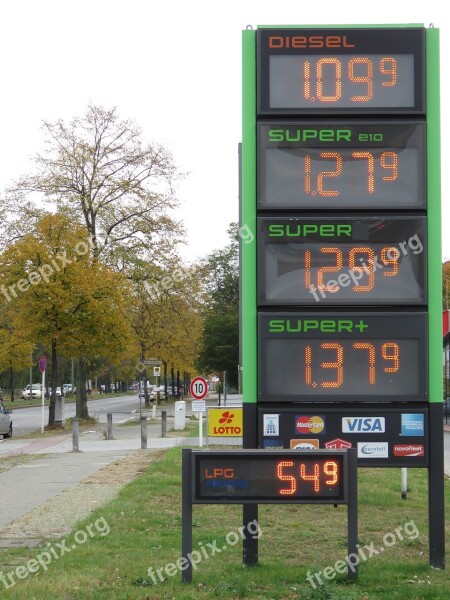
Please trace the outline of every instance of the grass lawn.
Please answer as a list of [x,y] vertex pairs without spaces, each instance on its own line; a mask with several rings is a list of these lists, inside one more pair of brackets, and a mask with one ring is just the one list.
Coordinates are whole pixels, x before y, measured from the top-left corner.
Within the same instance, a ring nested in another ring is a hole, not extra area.
[[[432,570],[428,564],[427,470],[423,469],[408,469],[410,493],[406,501],[400,498],[400,469],[359,469],[359,543],[385,549],[360,565],[358,581],[349,583],[344,574],[314,589],[306,579],[307,573],[320,571],[346,556],[346,507],[310,505],[296,506],[260,505],[259,516],[262,534],[259,540],[259,567],[243,569],[241,543],[227,545],[227,534],[238,530],[242,520],[241,506],[215,505],[195,505],[193,512],[193,549],[210,549],[207,545],[215,543],[222,551],[202,561],[194,571],[192,584],[182,584],[180,572],[155,586],[147,572],[150,566],[154,571],[178,560],[181,553],[181,450],[177,448],[168,451],[142,475],[124,488],[116,499],[80,523],[66,542],[71,551],[34,574],[30,574],[8,589],[0,582],[1,596],[6,599],[48,600],[53,597],[62,600],[156,600],[160,599],[193,600],[246,598],[256,600],[414,600],[419,599],[446,600],[450,599],[450,579],[448,572]],[[62,552],[52,539],[52,546],[33,549],[0,550],[3,575],[46,551]],[[383,546],[383,535],[396,532],[399,527],[406,527],[401,540]],[[92,526],[99,519],[111,529],[108,535]],[[446,480],[447,512],[450,504],[450,482]],[[87,531],[90,524],[92,536],[75,532]],[[449,528],[447,528],[447,548],[449,544]]]
[[[42,405],[42,400],[37,398],[27,399],[21,399],[17,397],[14,402],[10,402],[10,397],[5,395],[4,398],[4,404],[6,408],[14,410],[14,409],[34,407]],[[105,394],[93,393],[88,396],[88,401],[93,400],[103,400],[109,398],[113,398],[137,394],[133,391],[129,391],[125,392],[109,393]],[[64,397],[65,404],[74,403],[76,399],[75,395],[71,394]],[[49,406],[49,400],[47,397],[44,401],[45,406]]]

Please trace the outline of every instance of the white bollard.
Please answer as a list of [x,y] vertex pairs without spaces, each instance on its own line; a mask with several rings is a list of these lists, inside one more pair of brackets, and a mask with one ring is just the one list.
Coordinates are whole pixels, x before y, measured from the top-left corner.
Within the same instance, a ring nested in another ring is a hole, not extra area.
[[174,430],[181,430],[185,429],[186,411],[186,401],[176,401],[175,404],[175,417]]

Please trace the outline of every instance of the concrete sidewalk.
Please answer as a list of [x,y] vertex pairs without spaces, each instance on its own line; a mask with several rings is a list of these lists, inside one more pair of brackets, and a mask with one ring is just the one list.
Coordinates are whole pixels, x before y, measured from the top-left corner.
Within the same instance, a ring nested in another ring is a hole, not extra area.
[[[79,452],[72,452],[72,435],[67,433],[46,438],[14,440],[10,439],[0,442],[0,459],[8,457],[17,457],[19,464],[0,473],[0,486],[8,494],[8,501],[3,503],[0,512],[0,527],[2,528],[51,499],[68,490],[86,478],[93,475],[105,467],[141,449],[140,424],[121,427],[113,426],[113,440],[105,440],[105,425],[91,430],[80,432],[79,441]],[[147,424],[147,448],[156,450],[183,445],[198,445],[198,438],[188,438],[182,430],[177,437],[170,430],[174,422],[169,418],[167,428],[169,437],[161,437],[161,424]],[[26,455],[32,455],[36,458],[26,458]]]

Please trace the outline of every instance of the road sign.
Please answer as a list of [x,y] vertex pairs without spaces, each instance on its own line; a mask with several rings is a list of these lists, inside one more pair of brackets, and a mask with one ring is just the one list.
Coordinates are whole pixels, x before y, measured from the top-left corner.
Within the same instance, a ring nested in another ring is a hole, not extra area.
[[195,400],[193,401],[192,402],[192,412],[205,412],[206,410],[206,404],[205,400]]
[[47,364],[47,360],[45,356],[43,354],[39,359],[39,369],[42,374],[46,369]]
[[149,366],[158,366],[163,364],[162,361],[155,359],[148,359],[150,360],[146,360],[142,361],[144,365]]
[[154,367],[153,370],[153,374],[155,377],[159,377],[160,375],[160,367],[158,366],[159,367]]
[[196,377],[191,381],[190,388],[190,393],[196,400],[200,400],[204,398],[207,394],[208,390],[208,386],[207,382],[204,378],[200,377]]

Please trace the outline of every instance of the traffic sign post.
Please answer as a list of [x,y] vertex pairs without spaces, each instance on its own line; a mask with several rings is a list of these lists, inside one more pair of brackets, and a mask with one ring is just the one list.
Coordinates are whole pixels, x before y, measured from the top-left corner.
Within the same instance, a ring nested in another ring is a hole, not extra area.
[[[191,396],[196,399],[192,403],[192,411],[198,413],[199,421],[199,446],[202,447],[203,445],[203,415],[202,413],[206,411],[206,404],[203,400],[206,396],[208,392],[208,382],[202,377],[198,376],[193,378],[190,384],[190,392]],[[202,410],[198,409],[199,406]]]
[[[244,448],[347,447],[356,448],[359,466],[429,467],[430,565],[444,567],[444,510],[442,416],[441,255],[440,184],[439,30],[418,25],[386,26],[261,28],[243,31],[243,125],[240,170],[240,224],[254,234],[251,242],[241,243],[241,339],[243,372]],[[257,564],[257,542],[244,542],[245,564]],[[244,525],[257,517],[257,504],[244,507]]]
[[[44,416],[45,408],[45,374],[47,363],[47,358],[43,355],[39,359],[39,369],[42,375],[41,388],[41,433],[44,433],[45,423],[45,414]],[[32,397],[32,387],[30,390],[30,400]]]

